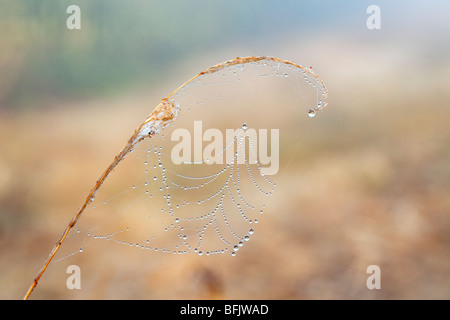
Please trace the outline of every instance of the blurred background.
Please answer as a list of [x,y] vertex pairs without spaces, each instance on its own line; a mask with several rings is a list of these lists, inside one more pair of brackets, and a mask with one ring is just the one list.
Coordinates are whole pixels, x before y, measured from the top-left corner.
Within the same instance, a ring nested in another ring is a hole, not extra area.
[[[56,241],[98,177],[136,128],[162,99],[190,77],[214,64],[240,56],[262,55],[279,57],[312,67],[329,89],[329,105],[314,125],[314,134],[308,137],[308,156],[295,166],[281,190],[286,199],[264,217],[259,234],[243,253],[234,258],[229,256],[213,257],[155,255],[154,265],[146,271],[146,279],[133,279],[129,264],[121,262],[126,275],[104,280],[83,298],[215,299],[450,299],[450,105],[450,36],[449,4],[445,1],[347,1],[343,4],[332,0],[312,1],[136,1],[62,1],[0,0],[0,299],[21,299]],[[74,3],[81,8],[81,30],[68,30],[66,8]],[[377,4],[381,10],[381,30],[371,30],[366,26],[368,5]],[[377,264],[381,270],[381,290],[368,290],[366,268]],[[64,283],[61,288],[36,290],[36,297],[57,299],[72,298]],[[108,281],[123,283],[122,289],[110,292]]]

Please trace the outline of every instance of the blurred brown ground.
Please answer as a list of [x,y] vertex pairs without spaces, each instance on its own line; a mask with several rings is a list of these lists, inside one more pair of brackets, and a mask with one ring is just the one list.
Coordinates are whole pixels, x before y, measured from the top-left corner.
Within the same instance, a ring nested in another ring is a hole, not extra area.
[[[272,206],[278,208],[267,213],[261,221],[257,235],[235,258],[225,255],[213,257],[154,255],[153,266],[135,266],[135,270],[145,270],[146,279],[135,279],[122,260],[122,272],[101,274],[98,285],[83,297],[90,298],[215,299],[450,299],[450,115],[448,81],[450,74],[450,61],[447,56],[435,64],[423,63],[419,53],[387,47],[376,54],[358,43],[349,43],[330,60],[329,43],[319,43],[309,46],[310,52],[302,51],[298,58],[300,64],[305,57],[317,63],[316,69],[329,88],[330,106],[316,119],[314,135],[308,137],[309,156],[291,168],[290,174],[282,177],[279,191],[285,200]],[[33,111],[17,114],[3,114],[0,118],[0,209],[0,299],[21,298],[55,242],[101,172],[139,124],[167,91],[165,87],[132,92],[124,96],[77,102],[68,109],[54,105],[41,112]],[[381,268],[381,290],[368,290],[366,268],[373,263]],[[71,298],[68,290],[40,293],[39,298]],[[112,281],[121,286],[121,290],[109,290]]]

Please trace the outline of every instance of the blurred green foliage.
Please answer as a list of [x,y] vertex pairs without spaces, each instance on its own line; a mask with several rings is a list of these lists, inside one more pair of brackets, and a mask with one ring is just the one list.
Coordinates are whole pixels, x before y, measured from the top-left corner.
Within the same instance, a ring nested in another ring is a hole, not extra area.
[[[164,1],[120,0],[67,0],[63,1],[47,0],[0,0],[0,108],[32,108],[49,99],[72,98],[112,91],[124,86],[132,86],[142,80],[155,81],[163,75],[166,67],[206,51],[237,44],[243,44],[271,34],[282,34],[308,22],[315,17],[333,13],[337,5],[327,0],[327,9],[319,13],[307,4],[292,0],[281,3],[273,0],[249,1],[171,0]],[[70,4],[77,4],[81,10],[81,30],[69,30],[66,26],[66,20],[71,15],[65,12]]]
[[[106,90],[114,90],[115,87],[136,82],[143,78],[151,78],[153,74],[157,74],[171,59],[193,53],[189,48],[195,46],[199,49],[212,40],[214,26],[204,28],[202,32],[194,32],[200,25],[209,24],[205,19],[199,22],[184,1],[150,3],[138,1],[17,1],[3,1],[0,19],[0,27],[2,31],[0,62],[2,76],[0,94],[0,105],[4,107],[27,105],[31,101],[61,96],[76,96]],[[71,4],[78,4],[81,9],[81,30],[70,30],[66,28],[67,8]],[[189,31],[185,25],[189,15],[196,24],[188,24]]]

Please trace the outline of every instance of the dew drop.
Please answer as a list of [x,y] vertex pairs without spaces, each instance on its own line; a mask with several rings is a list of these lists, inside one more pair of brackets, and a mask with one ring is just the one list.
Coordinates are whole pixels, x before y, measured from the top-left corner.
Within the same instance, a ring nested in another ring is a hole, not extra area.
[[252,227],[249,231],[249,234],[253,234],[254,233],[254,229]]
[[313,109],[309,109],[308,111],[308,115],[311,119],[312,118],[316,115],[316,111]]
[[247,130],[248,127],[246,123],[243,123],[242,128],[243,130]]

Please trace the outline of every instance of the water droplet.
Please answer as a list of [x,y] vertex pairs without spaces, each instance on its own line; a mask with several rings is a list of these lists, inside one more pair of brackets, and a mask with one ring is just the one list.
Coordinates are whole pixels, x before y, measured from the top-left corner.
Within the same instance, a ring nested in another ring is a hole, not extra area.
[[80,247],[79,252],[83,252],[83,249],[81,248]]
[[308,115],[311,119],[312,118],[316,115],[316,111],[313,109],[309,109],[308,111]]
[[175,221],[177,223],[181,220],[178,218],[176,218]]
[[239,246],[238,245],[234,245],[233,249],[235,250],[233,251],[238,251],[239,250]]
[[250,238],[247,234],[244,238],[245,241],[249,241],[250,239]]
[[236,252],[234,250],[231,254],[232,256],[236,256]]
[[246,123],[243,123],[242,128],[243,130],[247,130],[248,127]]
[[254,229],[252,227],[249,231],[249,234],[253,234],[254,233]]

